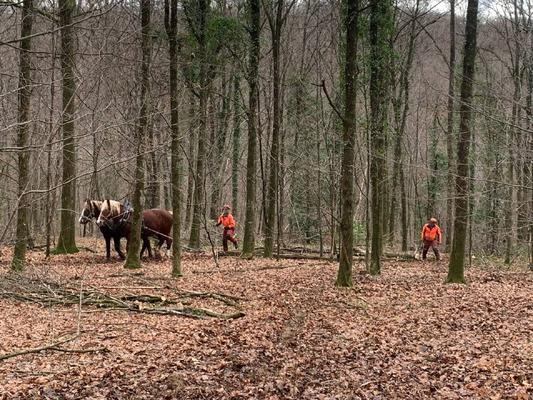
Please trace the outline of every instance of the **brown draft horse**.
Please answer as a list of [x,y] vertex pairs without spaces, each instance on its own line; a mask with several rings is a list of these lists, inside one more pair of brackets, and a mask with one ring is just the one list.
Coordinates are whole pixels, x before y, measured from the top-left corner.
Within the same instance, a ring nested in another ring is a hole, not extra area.
[[[170,249],[172,242],[170,234],[172,228],[173,216],[168,210],[154,208],[142,211],[142,217],[141,238],[143,243],[141,253],[141,258],[147,248],[150,257],[152,257],[151,247],[149,237],[154,237],[159,240],[157,247],[158,251],[162,247],[163,243],[167,243],[167,249]],[[129,240],[131,225],[130,221],[131,209],[126,209],[122,203],[105,200],[101,206],[100,212],[97,221],[99,227],[106,226],[113,231],[120,241],[120,237],[125,237],[128,243]]]
[[[110,260],[110,243],[113,238],[115,249],[121,259],[124,259],[125,257],[120,248],[120,241],[121,237],[125,237],[122,232],[114,229],[108,225],[100,225],[99,228],[104,237],[106,244],[106,258]],[[79,219],[79,223],[84,225],[98,218],[100,214],[103,202],[96,200],[86,199]],[[120,203],[110,199],[110,203],[114,205],[116,203],[120,206]]]

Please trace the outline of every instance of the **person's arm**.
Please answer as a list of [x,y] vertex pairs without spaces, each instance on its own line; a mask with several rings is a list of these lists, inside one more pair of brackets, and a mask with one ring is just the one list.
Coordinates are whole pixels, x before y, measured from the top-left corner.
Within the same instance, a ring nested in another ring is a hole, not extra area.
[[222,217],[220,216],[219,215],[218,222],[216,225],[217,227],[221,225],[222,221]]
[[229,218],[229,228],[234,229],[235,227],[235,221],[232,215],[230,213]]
[[424,224],[422,229],[421,232],[421,240],[424,240],[424,235],[426,227],[427,224]]
[[442,240],[442,235],[440,227],[437,226],[437,244],[440,244]]

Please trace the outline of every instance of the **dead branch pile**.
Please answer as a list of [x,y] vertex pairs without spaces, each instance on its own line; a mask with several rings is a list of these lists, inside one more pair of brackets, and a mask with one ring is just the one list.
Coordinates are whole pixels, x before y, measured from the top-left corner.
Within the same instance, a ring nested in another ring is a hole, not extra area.
[[[96,307],[101,310],[111,310],[137,312],[151,314],[183,316],[193,318],[204,318],[209,317],[223,319],[232,319],[244,316],[238,305],[240,298],[219,293],[201,292],[180,292],[170,298],[160,294],[138,294],[134,293],[118,294],[112,294],[91,286],[75,288],[56,282],[45,281],[41,279],[28,278],[18,275],[4,276],[0,281],[0,298],[14,299],[18,301],[31,302],[38,304],[44,307],[57,306],[67,306],[76,305]],[[237,310],[232,312],[222,313],[206,308],[188,306],[192,298],[201,298],[212,299]]]

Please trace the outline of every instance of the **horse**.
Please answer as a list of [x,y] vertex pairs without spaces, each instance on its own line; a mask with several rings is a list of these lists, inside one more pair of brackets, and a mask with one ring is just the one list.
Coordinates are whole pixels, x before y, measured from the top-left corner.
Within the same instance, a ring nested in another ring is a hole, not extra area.
[[[165,241],[169,251],[172,241],[170,234],[172,227],[173,217],[172,213],[166,210],[154,208],[142,211],[142,216],[141,237],[143,244],[141,251],[141,257],[147,249],[150,257],[152,257],[151,247],[149,237],[156,237],[159,241],[157,247],[159,251]],[[131,213],[131,209],[127,209],[119,202],[113,203],[107,199],[102,206],[96,223],[100,226],[106,225],[111,226],[118,226],[123,232],[125,238],[129,241],[131,226],[130,217]]]
[[[112,226],[106,225],[99,225],[99,228],[104,237],[106,244],[106,259],[110,261],[110,242],[113,238],[115,249],[121,259],[126,259],[120,248],[120,239],[124,236],[122,231],[113,229]],[[96,200],[86,199],[79,219],[79,223],[84,225],[98,218],[100,214],[103,202]],[[115,207],[120,204],[119,202],[112,200],[107,200]]]

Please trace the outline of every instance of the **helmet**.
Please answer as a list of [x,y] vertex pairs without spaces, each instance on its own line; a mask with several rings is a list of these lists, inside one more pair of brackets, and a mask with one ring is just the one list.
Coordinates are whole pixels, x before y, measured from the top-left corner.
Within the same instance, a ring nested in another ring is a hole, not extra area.
[[436,218],[432,217],[429,221],[433,223],[437,223],[438,222]]
[[232,208],[227,204],[226,203],[223,207],[223,209],[228,209],[229,210]]

